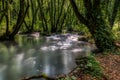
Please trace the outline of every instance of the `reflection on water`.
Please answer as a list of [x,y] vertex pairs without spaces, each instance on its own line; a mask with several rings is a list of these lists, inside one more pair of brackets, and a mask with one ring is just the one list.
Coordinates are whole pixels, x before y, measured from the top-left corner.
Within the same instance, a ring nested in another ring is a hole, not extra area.
[[18,80],[24,77],[29,76],[36,75],[44,73],[50,76],[54,76],[52,77],[62,74],[66,74],[69,72],[76,66],[74,60],[75,56],[79,54],[77,53],[84,52],[86,51],[83,49],[87,48],[86,45],[83,46],[77,45],[81,43],[77,41],[73,38],[74,41],[70,40],[71,38],[70,39],[71,35],[68,39],[69,34],[68,36],[57,37],[55,36],[45,38],[45,37],[38,39],[40,38],[35,39],[30,37],[23,36],[19,36],[16,41],[16,43],[9,44],[12,42],[8,42],[0,43],[0,80]]

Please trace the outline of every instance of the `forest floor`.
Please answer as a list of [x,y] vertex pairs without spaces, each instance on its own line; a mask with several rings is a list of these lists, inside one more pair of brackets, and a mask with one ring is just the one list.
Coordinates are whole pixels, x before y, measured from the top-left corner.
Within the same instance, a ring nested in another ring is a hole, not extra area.
[[[104,77],[101,79],[100,80],[120,80],[120,55],[112,54],[105,54],[107,55],[103,54],[97,54],[95,57],[97,61],[99,61],[101,66],[103,70]],[[99,80],[97,79],[93,77],[88,74],[83,74],[81,75],[79,71],[73,75],[76,76],[77,76],[77,80]]]
[[96,55],[96,58],[100,63],[103,69],[104,74],[108,79],[109,80],[120,80],[120,55],[111,54],[107,55],[103,55],[99,54],[100,55]]

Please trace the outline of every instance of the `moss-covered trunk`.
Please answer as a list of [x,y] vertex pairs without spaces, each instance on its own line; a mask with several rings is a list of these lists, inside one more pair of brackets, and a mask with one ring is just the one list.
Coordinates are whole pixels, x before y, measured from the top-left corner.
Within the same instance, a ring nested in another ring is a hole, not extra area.
[[114,41],[113,33],[112,32],[110,28],[104,24],[99,24],[98,27],[97,25],[95,29],[91,28],[90,30],[90,27],[88,27],[90,32],[91,32],[92,36],[94,39],[95,43],[97,47],[100,51],[111,50],[115,48]]
[[109,25],[108,25],[106,20],[103,18],[103,14],[101,8],[101,0],[92,0],[94,1],[88,0],[83,0],[84,5],[85,9],[85,16],[84,16],[80,13],[76,4],[74,0],[70,0],[70,2],[77,17],[80,22],[81,23],[85,25],[86,25],[86,26],[89,30],[91,34],[95,41],[95,43],[97,47],[100,51],[110,50],[114,48],[115,48],[113,34],[112,35],[112,30]]

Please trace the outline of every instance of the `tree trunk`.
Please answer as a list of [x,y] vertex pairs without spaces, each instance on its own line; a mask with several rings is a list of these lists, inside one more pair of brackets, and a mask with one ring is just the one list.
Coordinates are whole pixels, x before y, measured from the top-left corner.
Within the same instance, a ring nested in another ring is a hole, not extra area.
[[[120,0],[115,0],[113,8],[112,11],[113,10],[111,15],[108,16],[109,22],[111,28],[112,30],[116,17],[119,10],[120,4]],[[109,10],[109,14],[110,12],[111,10]]]
[[[18,18],[14,29],[10,35],[11,38],[14,38],[14,36],[17,34],[22,24],[24,22],[24,19],[27,13],[27,11],[29,7],[29,5],[26,7],[26,9],[25,8],[24,0],[20,0],[21,2],[20,2],[20,10],[18,15]],[[25,9],[25,10],[24,10]]]
[[[92,36],[94,39],[95,43],[97,47],[100,51],[111,50],[115,48],[113,35],[110,27],[109,28],[106,24],[102,24],[102,21],[101,24],[100,24],[96,26],[94,26],[95,28],[94,30],[93,27],[87,26],[89,30],[92,35]],[[97,23],[97,20],[96,21]],[[99,21],[98,20],[98,22],[99,22]]]
[[100,4],[100,0],[93,0],[93,4],[92,1],[88,0],[83,0],[84,2],[84,6],[86,10],[86,17],[85,17],[80,13],[76,4],[74,0],[70,0],[70,2],[76,15],[78,19],[82,24],[86,25],[95,41],[95,43],[97,47],[100,51],[110,50],[114,48],[115,48],[113,35],[112,32],[112,31],[108,25],[107,27],[107,24],[103,18],[101,14],[102,14],[101,11]]
[[8,0],[6,3],[6,17],[5,15],[6,21],[6,34],[9,34],[10,22],[10,4]]
[[[24,10],[25,8],[24,0],[20,0],[20,8],[17,20],[15,27],[14,25],[14,29],[11,33],[7,34],[9,33],[6,34],[6,33],[1,36],[0,39],[1,41],[8,40],[14,40],[15,35],[17,34],[23,22],[27,12],[29,6],[27,6],[26,10]],[[8,24],[8,23],[7,22],[7,24]]]

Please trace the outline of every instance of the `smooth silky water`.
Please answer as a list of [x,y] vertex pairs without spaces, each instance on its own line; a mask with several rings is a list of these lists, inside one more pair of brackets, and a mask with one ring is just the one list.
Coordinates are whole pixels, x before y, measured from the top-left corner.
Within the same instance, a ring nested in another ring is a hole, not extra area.
[[90,51],[90,47],[88,47],[88,43],[77,41],[78,35],[68,34],[66,35],[55,35],[47,37],[40,37],[40,38],[25,36],[20,36],[16,38],[16,42],[4,42],[0,43],[0,80],[19,80],[25,77],[26,77],[43,74],[43,73],[51,77],[54,77],[63,74],[67,74],[76,66],[75,61],[75,57],[81,54],[84,55]]

